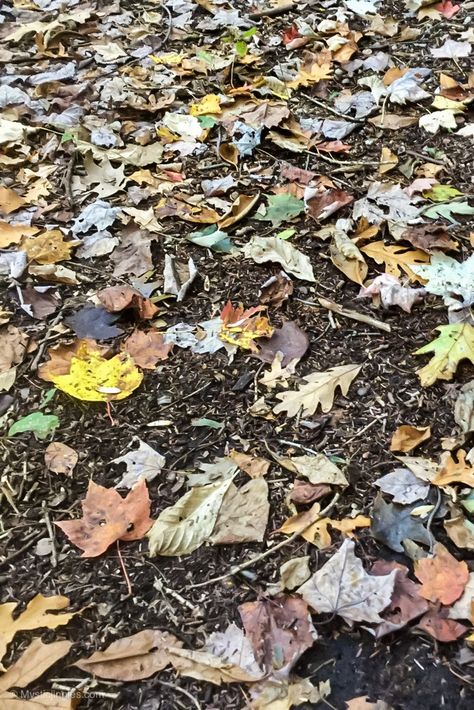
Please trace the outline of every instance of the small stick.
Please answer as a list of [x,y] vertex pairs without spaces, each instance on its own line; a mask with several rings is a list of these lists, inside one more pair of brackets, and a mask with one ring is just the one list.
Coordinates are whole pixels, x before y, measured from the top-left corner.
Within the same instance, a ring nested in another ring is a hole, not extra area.
[[128,593],[129,596],[132,596],[132,587],[130,581],[124,562],[120,549],[119,542],[119,540],[117,540],[117,551],[119,560],[124,576],[127,585]]
[[26,542],[23,546],[13,553],[7,557],[0,561],[0,568],[6,565],[10,562],[14,560],[30,548],[37,541],[43,536],[43,531],[35,535]]
[[[331,300],[319,297],[318,300],[321,305],[328,310],[340,315],[370,325],[386,332],[391,332],[391,327],[390,325],[372,317],[350,309],[346,309]],[[311,303],[310,301],[305,303]]]
[[350,438],[342,443],[346,444],[350,443],[359,436],[364,433],[368,430],[378,421],[382,419],[387,416],[384,414],[376,417],[368,424],[358,431]]
[[312,525],[320,519],[325,517],[338,501],[341,493],[336,493],[328,505],[320,513],[318,517],[299,530],[294,533],[289,537],[281,541],[262,553],[242,563],[231,568],[229,572],[225,574],[197,584],[190,585],[186,588],[190,589],[202,587],[222,581],[233,576],[243,570],[254,565],[295,540]]
[[48,510],[46,501],[43,500],[42,503],[43,515],[48,533],[51,543],[51,561],[53,568],[57,567],[58,560],[55,537]]
[[74,198],[72,191],[72,180],[74,168],[76,160],[76,150],[74,150],[71,155],[67,170],[65,175],[64,184],[64,188],[68,199],[69,205],[71,209],[73,208],[75,203]]
[[433,535],[431,531],[431,527],[435,516],[440,506],[442,498],[440,489],[441,488],[437,487],[437,501],[429,515],[427,522],[426,528],[431,540],[430,545],[430,553],[432,553],[436,540]]
[[39,343],[38,350],[31,364],[30,369],[32,370],[36,370],[43,355],[46,348],[47,342],[51,336],[52,332],[54,328],[60,321],[62,317],[62,312],[65,304],[63,304],[63,307],[56,317],[54,319],[48,329],[45,336]]
[[405,149],[404,153],[416,157],[418,157],[427,161],[428,162],[440,165],[446,167],[446,162],[438,159],[432,158],[431,156],[422,154],[422,153],[416,151],[410,150]]
[[194,705],[198,710],[202,710],[201,706],[197,700],[197,699],[192,696],[188,691],[181,687],[168,682],[157,679],[155,679],[155,683],[156,682],[164,686],[180,692],[190,699]]
[[363,121],[351,117],[338,111],[330,106],[306,94],[302,93],[301,95],[308,100],[318,106],[333,114],[350,122],[355,123],[359,125],[363,125]]
[[249,13],[248,18],[252,20],[258,20],[264,17],[275,17],[280,15],[285,14],[293,10],[295,6],[295,2],[289,2],[285,5],[281,5],[271,8],[269,7],[260,11]]

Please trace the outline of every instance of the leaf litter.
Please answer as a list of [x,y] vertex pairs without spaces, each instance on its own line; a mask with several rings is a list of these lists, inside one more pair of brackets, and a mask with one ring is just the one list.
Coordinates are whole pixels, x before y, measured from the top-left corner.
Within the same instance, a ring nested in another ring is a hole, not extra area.
[[[473,546],[472,366],[474,362],[472,150],[472,33],[468,25],[469,3],[347,1],[300,7],[298,3],[165,0],[133,8],[121,2],[109,8],[40,1],[27,6],[7,1],[3,12],[1,60],[8,78],[1,88],[0,278],[4,287],[0,323],[0,415],[6,443],[0,489],[7,586],[4,591],[2,704],[28,708],[35,702],[18,691],[34,683],[36,703],[50,708],[94,707],[97,699],[79,697],[81,688],[132,706],[139,694],[145,706],[168,695],[174,707],[186,702],[240,707],[242,691],[250,708],[280,710],[305,703],[368,708],[458,706],[473,663],[449,675],[434,643],[441,643],[449,667],[472,647],[472,583],[466,561]],[[77,664],[64,672],[72,692],[61,696],[44,676],[71,651]],[[64,640],[29,638],[21,646],[14,633],[49,627]],[[361,640],[352,669],[336,649],[350,647],[354,624]],[[67,598],[40,595],[66,590],[81,615],[48,613],[68,607]],[[382,671],[395,678],[397,663],[410,683],[379,682]],[[370,636],[397,640],[373,656]],[[409,660],[424,662],[426,683]]]

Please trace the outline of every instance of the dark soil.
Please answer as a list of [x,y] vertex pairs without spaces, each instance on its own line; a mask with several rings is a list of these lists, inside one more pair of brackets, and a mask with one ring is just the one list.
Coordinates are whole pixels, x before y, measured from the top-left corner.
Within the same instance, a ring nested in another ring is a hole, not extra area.
[[[266,456],[266,446],[277,453],[302,453],[297,444],[345,459],[350,486],[338,502],[337,517],[348,516],[354,508],[370,516],[375,489],[372,481],[394,468],[395,460],[389,449],[390,436],[400,423],[432,425],[433,437],[416,452],[434,458],[441,452],[440,439],[454,434],[453,403],[458,387],[473,377],[472,366],[459,367],[455,384],[437,384],[422,391],[415,370],[424,360],[412,353],[428,341],[434,327],[447,322],[445,308],[430,298],[407,314],[398,310],[374,311],[367,300],[356,300],[359,288],[346,280],[327,258],[327,244],[313,236],[318,226],[308,218],[297,223],[297,247],[310,256],[318,279],[315,287],[296,282],[293,297],[279,310],[268,314],[276,326],[286,319],[293,319],[309,334],[310,350],[298,368],[298,376],[348,362],[364,364],[348,398],[338,396],[329,415],[317,414],[310,418],[311,427],[280,416],[275,422],[249,416],[248,407],[264,392],[256,380],[262,363],[240,351],[231,365],[223,354],[196,356],[176,348],[166,363],[145,375],[144,383],[130,398],[113,405],[114,428],[101,405],[77,402],[58,391],[46,410],[59,415],[61,440],[78,451],[81,458],[71,479],[48,473],[44,463],[44,444],[27,435],[1,441],[2,476],[14,490],[16,511],[3,497],[1,542],[6,559],[0,566],[1,601],[25,602],[38,593],[67,595],[78,614],[69,625],[43,635],[44,640],[66,638],[75,642],[69,663],[145,627],[171,631],[190,648],[199,648],[209,634],[239,620],[237,605],[264,595],[267,584],[277,579],[280,565],[295,555],[310,554],[314,570],[335,552],[337,545],[322,552],[301,540],[241,575],[214,586],[195,589],[191,585],[224,573],[230,566],[266,549],[268,543],[201,548],[185,558],[148,557],[146,541],[120,546],[133,591],[129,596],[115,547],[97,559],[83,559],[60,531],[56,534],[57,564],[35,553],[36,539],[46,536],[43,501],[52,521],[77,517],[90,478],[105,486],[115,486],[119,469],[109,462],[128,449],[132,436],[138,436],[168,457],[163,476],[150,485],[153,518],[183,495],[185,478],[182,472],[249,441],[251,454]],[[467,710],[473,706],[474,671],[456,661],[463,642],[440,645],[419,630],[407,628],[378,642],[363,628],[350,629],[341,620],[315,619],[320,639],[301,659],[295,671],[316,683],[329,678],[332,691],[326,706],[343,710],[346,700],[361,695],[384,700],[398,710]],[[164,317],[169,325],[183,321],[193,323],[215,316],[227,299],[251,305],[258,302],[259,286],[278,268],[220,256],[175,239],[191,231],[182,221],[168,221],[164,244],[194,259],[201,275],[210,278],[206,292],[200,279],[182,304],[168,303]],[[188,690],[204,710],[239,709],[245,706],[245,696],[239,686],[216,687],[166,672],[140,683],[116,683],[97,680],[79,707],[94,710],[174,710],[194,706],[178,689]],[[442,151],[449,157],[442,181],[469,191],[474,157],[452,135],[431,136],[412,127],[382,138],[403,159],[403,149],[422,152],[425,144]],[[381,133],[367,123],[351,140],[350,160],[366,159],[368,164],[354,174],[336,176],[358,197],[365,195],[364,181],[372,176],[380,153]],[[115,283],[108,260],[75,261],[71,265],[85,277],[82,287],[62,289],[70,299],[62,313],[65,319],[92,291]],[[273,178],[263,189],[277,183],[282,162],[331,175],[331,165],[314,155],[289,154],[266,142],[257,158],[259,167],[273,170]],[[39,405],[48,386],[29,370],[30,359],[21,369],[7,426]],[[412,66],[433,66],[428,50],[445,25],[429,25],[417,42],[394,46],[393,57]],[[271,514],[268,530],[275,530],[288,515],[284,499],[294,476],[274,465],[269,475]],[[316,302],[317,295],[329,297],[344,306],[383,319],[392,329],[390,334],[328,313]],[[359,534],[358,554],[368,563],[380,557],[397,557],[364,532]],[[198,181],[222,175],[227,169],[203,170],[216,160],[211,154],[200,163],[187,158],[186,173]],[[79,669],[58,663],[49,674],[61,686],[86,677]],[[13,321],[40,342],[49,324],[34,322],[18,309]],[[264,224],[250,217],[234,234],[235,243],[242,244],[249,234],[267,231]],[[3,663],[7,666],[25,648],[32,634],[18,635]],[[297,96],[289,104],[297,116],[324,114]],[[432,532],[457,558],[467,558],[447,540],[441,522],[434,520]],[[191,419],[207,417],[223,423],[222,430],[193,427]],[[269,37],[290,25],[291,16],[267,22]],[[158,276],[162,267],[163,245],[155,243],[154,257]],[[453,232],[462,241],[472,228],[466,221]],[[255,163],[246,160],[240,173],[244,183]],[[17,308],[11,291],[5,295],[5,305]],[[149,427],[150,422],[166,419],[170,425]],[[390,15],[390,3],[384,3],[383,14]],[[360,45],[371,46],[369,36]],[[274,53],[286,56],[281,46]],[[392,14],[400,14],[397,2]]]

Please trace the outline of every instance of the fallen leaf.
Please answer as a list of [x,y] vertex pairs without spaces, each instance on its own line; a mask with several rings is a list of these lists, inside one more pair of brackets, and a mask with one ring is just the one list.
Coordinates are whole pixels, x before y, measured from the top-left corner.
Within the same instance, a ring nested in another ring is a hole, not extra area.
[[282,590],[285,589],[292,590],[302,585],[311,575],[309,564],[310,556],[305,556],[303,557],[293,558],[282,564],[280,568],[280,578],[279,582]]
[[262,477],[266,475],[271,465],[269,461],[263,458],[251,456],[235,450],[232,450],[229,455],[230,459],[235,462],[239,468],[248,474],[253,479]]
[[225,230],[236,223],[241,220],[250,212],[260,199],[260,193],[253,196],[241,195],[234,201],[227,213],[220,218],[217,225],[220,230]]
[[470,572],[469,579],[462,595],[451,607],[448,614],[449,618],[454,619],[465,619],[470,620],[473,624],[474,614],[474,609],[473,605],[474,597],[474,572]]
[[456,640],[468,631],[467,627],[447,617],[450,609],[434,607],[424,615],[416,627],[423,630],[438,641],[443,642],[451,642]]
[[87,658],[77,661],[74,665],[82,670],[100,678],[119,681],[135,681],[147,678],[165,668],[170,662],[168,650],[182,647],[182,642],[169,632],[150,629],[146,629],[133,635],[119,639],[113,642],[103,651],[97,651]]
[[456,372],[459,362],[468,358],[474,365],[474,327],[468,323],[455,323],[450,325],[439,326],[435,328],[440,334],[436,339],[414,352],[417,355],[433,352],[433,356],[428,364],[416,371],[424,388],[435,383],[437,379],[446,380],[451,380]]
[[269,278],[260,288],[259,299],[262,304],[266,305],[270,305],[276,308],[280,308],[293,292],[293,283],[283,270],[278,274]]
[[[17,661],[10,665],[0,678],[0,701],[3,707],[8,710],[7,698],[13,700],[14,696],[7,694],[2,697],[4,691],[12,687],[19,688],[24,688],[41,676],[54,664],[68,654],[73,644],[66,640],[45,644],[37,637],[27,647]],[[60,698],[65,701],[69,702],[73,699]],[[32,697],[28,703],[29,704],[33,701]],[[51,708],[58,707],[51,704]],[[33,698],[37,701],[37,696]]]
[[289,497],[290,500],[296,503],[308,504],[318,500],[331,492],[331,486],[324,484],[317,485],[305,482],[300,479],[296,479],[290,492]]
[[163,291],[176,296],[176,301],[179,302],[183,300],[195,279],[198,274],[197,269],[192,258],[190,256],[187,264],[176,261],[175,257],[165,253],[164,282]]
[[295,371],[295,367],[298,361],[294,360],[290,361],[284,369],[281,364],[284,356],[280,351],[276,354],[270,370],[266,371],[259,380],[259,382],[269,389],[273,389],[278,386],[288,387],[288,379],[294,375]]
[[472,297],[472,281],[474,277],[474,254],[461,263],[452,258],[444,254],[437,252],[431,257],[431,261],[430,265],[415,266],[414,270],[423,280],[427,281],[425,287],[427,291],[436,295],[442,296],[446,304],[449,305],[449,299],[454,295],[462,297],[464,301],[469,302]]
[[350,538],[354,538],[354,531],[360,528],[370,527],[372,521],[366,516],[358,515],[353,518],[348,517],[341,520],[330,519],[329,523],[331,527],[339,531]]
[[454,417],[456,424],[460,427],[462,432],[466,433],[474,430],[474,379],[461,388],[455,403],[454,412]]
[[387,113],[387,112],[368,119],[368,122],[375,126],[377,128],[396,131],[413,125],[418,122],[418,117],[404,116],[397,114]]
[[390,604],[384,611],[382,615],[384,620],[374,629],[368,629],[377,639],[405,627],[409,623],[426,612],[429,607],[428,602],[419,595],[421,585],[415,583],[408,576],[409,571],[407,567],[392,561],[377,560],[369,571],[373,575],[385,575],[394,570],[396,571],[394,588]]
[[376,539],[383,543],[396,552],[403,552],[404,548],[402,542],[406,540],[412,540],[430,546],[431,542],[431,538],[423,524],[418,518],[414,518],[411,514],[412,509],[417,505],[403,506],[390,503],[386,503],[380,493],[379,493],[375,499],[372,511],[372,516],[371,535]]
[[316,188],[307,188],[305,192],[305,202],[308,215],[317,221],[323,221],[343,207],[353,202],[354,197],[345,191],[337,189],[328,189],[323,186]]
[[449,38],[445,40],[444,44],[439,47],[430,49],[430,52],[433,57],[440,58],[446,58],[450,59],[457,58],[466,57],[470,55],[472,50],[472,45],[468,42],[459,42]]
[[382,700],[378,700],[374,702],[369,701],[369,696],[359,696],[350,700],[346,701],[347,710],[393,710],[392,706]]
[[142,440],[135,438],[139,443],[139,447],[130,451],[125,454],[114,459],[110,462],[117,464],[124,463],[127,470],[115,488],[133,488],[140,480],[151,481],[160,473],[166,462],[165,457]]
[[410,250],[403,246],[399,245],[385,245],[382,240],[377,242],[373,242],[361,248],[362,252],[371,258],[378,264],[384,263],[386,268],[387,273],[397,278],[401,276],[402,271],[406,273],[411,281],[420,280],[418,273],[413,270],[411,266],[417,266],[422,263],[429,261],[429,256],[425,253],[419,250]]
[[29,338],[27,334],[11,324],[0,327],[0,373],[10,370],[13,365],[20,364],[25,356]]
[[275,532],[280,532],[290,535],[298,533],[306,540],[320,549],[324,549],[328,547],[332,544],[332,540],[328,530],[328,527],[330,522],[329,518],[320,518],[320,506],[317,502],[312,505],[310,509],[294,515],[287,519]]
[[112,313],[119,313],[128,309],[132,309],[140,319],[152,319],[160,310],[151,302],[149,298],[144,297],[138,290],[128,286],[116,286],[114,287],[109,287],[98,292],[97,297],[105,309]]
[[10,437],[19,433],[30,432],[34,433],[38,439],[45,439],[52,434],[59,425],[59,418],[55,415],[46,415],[41,412],[34,412],[21,418],[12,424],[8,431],[8,436]]
[[133,359],[137,366],[144,369],[154,369],[158,361],[167,359],[173,346],[171,343],[165,343],[163,334],[155,330],[142,331],[137,329],[123,342],[123,348]]
[[420,592],[421,596],[430,601],[450,605],[460,598],[469,579],[469,571],[465,561],[458,562],[440,542],[435,544],[433,557],[424,558],[416,561],[414,567],[414,573],[422,585]]
[[28,224],[14,223],[13,224],[0,220],[0,248],[3,249],[11,245],[20,243],[24,237],[31,237],[41,230],[37,227],[30,227]]
[[286,469],[300,476],[304,476],[313,484],[327,484],[347,486],[348,482],[342,471],[328,457],[321,453],[311,455],[305,455],[294,457],[277,457],[278,463]]
[[63,233],[59,230],[51,230],[37,236],[29,236],[23,239],[22,248],[27,254],[29,259],[35,261],[39,264],[53,264],[62,261],[71,259],[71,250],[80,243],[79,241],[65,242]]
[[39,376],[53,382],[57,388],[82,401],[104,401],[119,400],[128,396],[141,384],[143,377],[142,373],[137,369],[131,356],[127,353],[121,353],[107,360],[98,350],[94,341],[86,340],[80,340],[74,353],[70,354],[68,374],[58,374],[53,362],[44,364],[38,371]]
[[430,426],[422,427],[417,427],[410,425],[402,425],[397,428],[394,433],[391,441],[390,450],[393,451],[408,453],[425,441],[431,437],[431,430]]
[[0,187],[0,213],[6,215],[10,214],[26,204],[26,200],[15,192],[14,190],[6,187]]
[[123,330],[114,325],[119,316],[117,314],[109,313],[103,306],[96,307],[92,305],[86,305],[80,310],[67,318],[64,322],[74,331],[75,335],[82,339],[107,340],[122,334]]
[[150,555],[177,556],[189,554],[211,538],[224,497],[232,482],[231,477],[221,482],[194,488],[187,493],[174,505],[163,510],[148,534],[150,551]]
[[149,529],[153,522],[150,518],[150,501],[145,481],[141,480],[123,499],[117,491],[96,484],[90,480],[85,500],[81,502],[84,517],[78,520],[64,521],[55,523],[66,535],[71,542],[83,551],[82,557],[96,557],[106,551],[110,545],[119,540],[129,541],[141,539]]
[[258,343],[259,349],[255,356],[262,361],[271,364],[274,362],[277,353],[282,353],[281,366],[285,368],[289,365],[291,361],[301,359],[309,348],[309,339],[305,332],[293,321],[285,321],[281,328],[275,329],[269,340],[262,340]]
[[264,215],[259,217],[260,220],[271,221],[273,228],[300,215],[305,209],[305,205],[303,201],[295,197],[288,192],[274,195],[266,195],[267,201],[267,207]]
[[374,305],[379,305],[380,301],[384,308],[396,305],[406,312],[410,313],[414,304],[422,300],[426,292],[425,288],[415,289],[402,286],[397,278],[385,273],[378,276],[367,286],[362,286],[357,298],[372,296]]
[[45,464],[48,469],[53,472],[67,475],[71,476],[78,461],[78,453],[72,448],[61,442],[51,442],[45,450]]
[[254,236],[244,247],[243,252],[247,258],[251,258],[257,263],[262,263],[270,261],[278,263],[288,272],[300,279],[312,282],[315,281],[313,270],[309,257],[304,254],[287,241],[282,240],[277,237],[264,237]]
[[322,411],[326,413],[332,408],[336,389],[340,387],[342,395],[346,396],[353,379],[357,376],[361,369],[361,365],[350,365],[334,367],[324,372],[316,372],[304,377],[305,384],[301,385],[298,390],[289,392],[279,393],[275,396],[282,401],[273,408],[274,413],[287,412],[287,417],[295,417],[302,409],[302,416],[307,417],[315,413],[320,403]]
[[395,583],[396,571],[392,570],[389,574],[377,577],[370,575],[364,570],[361,560],[355,556],[354,551],[355,546],[352,540],[347,539],[333,556],[308,580],[297,591],[317,613],[330,613],[339,615],[349,623],[356,621],[367,621],[373,623],[380,623],[384,620],[379,615],[390,603]]
[[455,508],[451,510],[451,519],[444,521],[444,527],[449,537],[457,547],[463,549],[474,550],[474,525],[469,519],[465,517],[459,509]]
[[49,291],[53,287],[45,286],[37,286],[33,287],[21,288],[20,304],[22,309],[32,317],[43,320],[56,311],[61,302],[61,300],[56,291]]
[[381,151],[379,169],[379,174],[384,174],[392,170],[396,167],[399,162],[399,160],[395,153],[392,152],[389,147],[383,146]]
[[373,482],[380,490],[393,496],[393,503],[409,504],[417,500],[424,500],[427,496],[429,492],[429,485],[415,476],[408,468],[397,468],[392,472],[385,475]]
[[217,517],[211,540],[213,544],[231,544],[247,542],[261,542],[264,538],[270,508],[268,500],[268,486],[264,478],[256,478],[247,482],[242,488],[237,489],[232,482],[225,495]]
[[250,641],[257,661],[267,672],[278,677],[287,677],[291,669],[306,649],[310,648],[317,638],[317,633],[312,623],[308,608],[307,603],[300,598],[282,594],[274,598],[241,604],[238,608],[246,634]]
[[265,306],[259,306],[245,310],[242,304],[234,308],[229,300],[221,312],[220,317],[222,324],[218,333],[220,340],[257,353],[257,347],[253,340],[265,337],[269,338],[273,333],[273,328],[266,317],[256,315],[259,311],[264,310]]
[[56,614],[52,611],[59,611],[69,606],[69,598],[62,596],[54,596],[46,597],[38,593],[27,605],[23,612],[13,618],[13,613],[17,610],[18,602],[8,602],[0,605],[0,661],[4,657],[8,645],[18,632],[33,630],[39,628],[46,628],[53,629],[66,624],[74,617],[77,612]]
[[358,284],[362,285],[368,273],[368,267],[357,245],[342,231],[336,229],[333,236],[330,246],[329,251],[332,263],[351,280]]
[[470,465],[466,461],[466,452],[461,449],[456,453],[457,462],[449,452],[443,454],[440,468],[436,476],[432,479],[432,483],[439,486],[447,486],[456,483],[461,483],[474,488],[474,467]]

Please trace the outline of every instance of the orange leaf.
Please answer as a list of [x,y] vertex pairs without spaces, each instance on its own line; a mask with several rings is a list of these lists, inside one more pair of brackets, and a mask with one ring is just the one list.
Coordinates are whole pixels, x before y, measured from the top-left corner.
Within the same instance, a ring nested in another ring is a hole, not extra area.
[[150,516],[150,502],[146,482],[142,480],[129,492],[126,498],[122,498],[116,490],[103,487],[90,480],[86,498],[82,501],[83,519],[59,522],[55,523],[67,536],[72,543],[84,551],[82,557],[95,557],[106,551],[109,546],[118,540],[128,541],[141,539],[150,528],[153,522]]
[[151,319],[159,310],[152,302],[151,300],[143,296],[137,289],[127,286],[116,286],[109,287],[98,292],[97,296],[104,307],[107,311],[114,313],[120,312],[127,309],[133,309],[141,319]]
[[390,448],[391,451],[403,452],[406,453],[411,451],[424,441],[430,438],[431,434],[430,426],[424,427],[417,427],[409,425],[402,425],[396,429],[392,437]]
[[259,351],[253,340],[264,337],[270,338],[273,333],[273,328],[266,317],[259,316],[251,317],[256,313],[265,309],[265,306],[258,306],[244,311],[242,303],[235,309],[229,301],[224,308],[220,316],[223,323],[218,337],[223,341],[254,352]]
[[145,369],[154,369],[158,361],[167,359],[170,352],[173,346],[165,343],[163,334],[153,330],[143,331],[135,330],[123,344],[123,348],[131,355],[138,366]]
[[450,605],[460,598],[469,579],[469,572],[466,562],[458,562],[441,543],[437,543],[434,549],[435,555],[431,558],[423,558],[416,561],[414,571],[416,576],[422,584],[420,595],[432,602],[439,602],[445,605]]
[[40,378],[46,381],[54,381],[55,377],[59,375],[66,375],[70,372],[72,358],[76,356],[85,344],[89,353],[93,350],[99,354],[104,355],[110,349],[106,346],[97,344],[94,340],[84,339],[80,339],[67,344],[62,344],[54,348],[48,349],[49,360],[41,365],[38,369],[37,373]]
[[437,476],[433,479],[432,483],[439,486],[446,486],[455,483],[462,483],[474,488],[474,467],[469,466],[465,460],[466,452],[462,449],[457,452],[458,461],[455,461],[451,454],[447,453],[443,455],[443,459],[442,466]]

